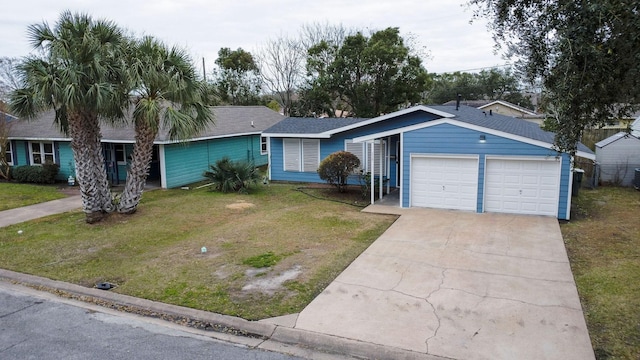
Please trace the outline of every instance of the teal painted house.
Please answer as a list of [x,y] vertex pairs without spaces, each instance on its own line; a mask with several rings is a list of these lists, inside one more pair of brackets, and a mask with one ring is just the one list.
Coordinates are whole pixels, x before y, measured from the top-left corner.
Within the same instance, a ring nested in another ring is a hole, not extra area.
[[[572,159],[568,154],[556,152],[553,148],[554,134],[542,130],[534,123],[465,106],[438,105],[413,107],[371,119],[343,119],[287,118],[263,132],[263,137],[269,138],[269,175],[272,180],[311,182],[321,182],[316,171],[320,161],[332,152],[344,150],[357,154],[361,161],[361,170],[372,174],[373,182],[377,192],[398,190],[398,207],[419,207],[553,216],[562,219],[569,219],[572,187]],[[579,143],[578,155],[595,161],[594,153]],[[355,174],[350,183],[358,183]]]
[[[263,106],[219,106],[211,108],[216,122],[196,137],[180,142],[170,140],[167,131],[161,130],[154,143],[153,156],[150,172],[147,180],[157,182],[164,188],[175,188],[205,179],[201,175],[214,163],[225,156],[237,161],[241,160],[251,162],[258,166],[267,165],[268,161],[266,140],[261,137],[261,132],[282,120],[283,116]],[[75,174],[75,167],[69,138],[60,132],[53,123],[54,115],[52,111],[32,120],[20,120],[12,118],[9,136],[10,143],[5,155],[11,166],[36,165],[49,161],[61,165],[58,179],[62,181]],[[127,166],[135,141],[133,126],[118,126],[102,125],[101,129],[105,165],[109,179],[115,185],[122,183],[126,180]]]

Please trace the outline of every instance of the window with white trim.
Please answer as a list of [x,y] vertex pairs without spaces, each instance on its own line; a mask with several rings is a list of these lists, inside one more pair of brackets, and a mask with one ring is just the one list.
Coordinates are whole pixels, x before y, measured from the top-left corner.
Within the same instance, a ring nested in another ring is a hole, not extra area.
[[29,149],[30,163],[33,165],[41,165],[47,163],[55,163],[55,157],[54,146],[52,142],[29,142]]
[[[12,166],[13,164],[13,153],[11,141],[7,141],[7,147],[4,151],[4,154],[6,162],[9,166]],[[2,151],[2,149],[0,146],[0,151]]]
[[126,145],[124,144],[114,144],[115,155],[115,159],[117,163],[117,165],[126,165],[127,163]]
[[268,151],[268,138],[266,137],[262,137],[260,138],[261,150],[261,155],[267,155]]
[[283,141],[283,145],[284,171],[305,172],[313,172],[317,171],[319,165],[320,151],[320,142],[316,139],[295,139],[285,138]]

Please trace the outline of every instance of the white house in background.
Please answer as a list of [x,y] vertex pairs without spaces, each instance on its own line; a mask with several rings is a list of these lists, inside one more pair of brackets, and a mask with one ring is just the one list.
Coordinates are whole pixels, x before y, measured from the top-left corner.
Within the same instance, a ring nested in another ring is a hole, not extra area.
[[[631,186],[634,179],[635,169],[640,167],[640,138],[624,132],[620,132],[595,144],[596,161],[600,167],[600,181],[627,186]],[[640,123],[637,119],[634,123]]]
[[633,122],[630,127],[632,135],[638,138],[640,138],[640,116],[638,116],[634,122]]

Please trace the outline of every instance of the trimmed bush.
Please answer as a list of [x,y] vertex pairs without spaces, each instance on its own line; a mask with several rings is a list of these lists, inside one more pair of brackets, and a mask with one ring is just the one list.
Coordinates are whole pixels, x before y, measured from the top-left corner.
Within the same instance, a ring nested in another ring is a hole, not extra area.
[[348,177],[353,174],[354,170],[360,166],[360,159],[355,155],[346,151],[339,151],[331,154],[321,162],[317,171],[321,179],[326,181],[327,183],[336,187],[339,192],[343,192],[347,184]]
[[28,165],[13,167],[11,170],[11,177],[16,181],[26,183],[51,184],[55,182],[55,178],[59,171],[59,165],[48,163],[40,166],[34,165]]
[[255,185],[262,179],[259,170],[251,163],[239,161],[235,162],[225,157],[210,166],[211,171],[207,171],[202,175],[211,180],[215,189],[224,193],[233,192],[248,193],[249,188],[253,185]]

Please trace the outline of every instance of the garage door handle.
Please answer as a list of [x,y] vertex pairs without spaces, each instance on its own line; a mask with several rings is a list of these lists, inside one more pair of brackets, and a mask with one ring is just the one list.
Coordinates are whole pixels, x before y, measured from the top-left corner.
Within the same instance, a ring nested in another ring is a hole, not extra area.
[[519,194],[522,195],[522,190],[519,190]]
[[443,184],[442,190],[445,191],[445,186]]

